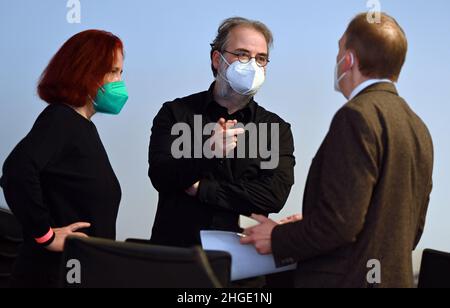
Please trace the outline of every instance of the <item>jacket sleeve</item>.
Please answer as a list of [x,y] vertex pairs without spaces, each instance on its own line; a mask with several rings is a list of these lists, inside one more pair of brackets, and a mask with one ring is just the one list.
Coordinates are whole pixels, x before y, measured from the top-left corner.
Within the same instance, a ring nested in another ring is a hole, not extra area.
[[420,213],[418,229],[413,248],[416,249],[422,237],[424,230],[426,222],[426,217],[430,201],[430,197],[433,185],[434,184],[430,184],[429,193],[427,196],[426,200],[423,205],[422,210],[422,212]]
[[314,204],[314,211],[305,217],[302,221],[276,227],[272,235],[272,247],[277,265],[298,262],[327,253],[347,244],[355,242],[358,235],[362,230],[372,195],[378,176],[378,169],[379,153],[376,136],[370,129],[365,119],[358,111],[345,107],[338,112],[333,121],[329,132],[319,152],[318,174],[320,181],[319,187],[314,187],[320,197],[318,204]]
[[293,137],[289,124],[285,124],[280,127],[280,137],[279,164],[274,170],[260,170],[258,177],[250,180],[245,179],[232,182],[204,179],[200,182],[199,195],[199,199],[203,202],[222,209],[236,212],[240,214],[251,215],[252,213],[261,214],[277,213],[281,211],[287,200],[294,182],[294,169],[295,163]]
[[43,244],[52,239],[51,220],[49,210],[44,200],[41,186],[42,174],[48,164],[59,155],[63,144],[63,139],[64,130],[58,126],[59,119],[47,114],[40,117],[27,137],[18,144],[6,161],[3,168],[3,175],[1,180],[1,184],[8,205],[23,227],[25,231],[35,239],[39,244]]
[[217,165],[217,159],[212,159],[180,158],[181,159],[174,158],[171,151],[173,142],[180,136],[172,134],[172,129],[177,123],[169,107],[165,104],[154,119],[149,149],[149,170],[148,174],[155,189],[160,192],[179,192],[187,189],[197,182],[201,177],[202,173],[213,168]]

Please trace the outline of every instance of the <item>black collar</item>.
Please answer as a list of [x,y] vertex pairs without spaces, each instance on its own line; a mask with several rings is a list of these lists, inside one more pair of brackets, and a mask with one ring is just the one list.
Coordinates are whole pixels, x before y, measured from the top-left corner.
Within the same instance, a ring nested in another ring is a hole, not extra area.
[[223,117],[227,120],[232,120],[236,119],[238,122],[245,123],[254,122],[255,116],[256,114],[257,104],[252,97],[248,105],[244,109],[240,110],[235,113],[231,115],[228,114],[228,110],[217,103],[214,98],[214,94],[215,82],[213,82],[206,94],[206,98],[204,106],[204,112],[212,116],[213,120],[217,120],[221,117]]

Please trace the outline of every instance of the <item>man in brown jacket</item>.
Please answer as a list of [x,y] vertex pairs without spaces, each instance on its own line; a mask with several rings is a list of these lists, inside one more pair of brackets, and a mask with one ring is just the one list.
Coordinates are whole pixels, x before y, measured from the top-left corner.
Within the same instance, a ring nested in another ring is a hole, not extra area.
[[280,225],[265,217],[254,215],[261,225],[245,230],[246,238],[242,239],[242,244],[253,244],[261,254],[273,254],[278,267],[297,262],[296,287],[413,287],[412,253],[422,236],[432,186],[433,148],[431,137],[426,126],[398,94],[394,83],[398,80],[407,52],[407,39],[401,27],[392,17],[382,13],[380,23],[370,23],[364,14],[359,14],[350,24],[339,43],[338,63],[336,70],[336,88],[350,101],[339,110],[333,120],[328,134],[312,163],[305,191],[302,220],[294,218],[284,224]]

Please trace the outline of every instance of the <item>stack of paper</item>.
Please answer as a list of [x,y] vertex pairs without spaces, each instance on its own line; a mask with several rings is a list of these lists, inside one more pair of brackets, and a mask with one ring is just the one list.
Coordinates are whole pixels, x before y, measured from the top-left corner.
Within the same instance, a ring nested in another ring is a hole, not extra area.
[[233,281],[245,279],[269,274],[282,272],[296,269],[297,265],[296,264],[280,268],[276,267],[273,255],[269,255],[261,256],[256,250],[253,245],[240,245],[240,236],[237,234],[232,232],[212,231],[201,231],[201,238],[203,249],[206,250],[225,251],[231,254],[232,258],[232,267],[231,280]]

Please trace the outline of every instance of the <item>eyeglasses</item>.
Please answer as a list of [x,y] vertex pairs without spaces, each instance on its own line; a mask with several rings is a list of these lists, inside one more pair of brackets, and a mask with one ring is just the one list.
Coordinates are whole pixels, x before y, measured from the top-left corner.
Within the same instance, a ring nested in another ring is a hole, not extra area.
[[267,55],[256,55],[255,57],[251,57],[249,53],[244,51],[232,52],[226,50],[223,52],[231,54],[237,57],[240,63],[246,64],[248,63],[253,59],[255,59],[258,66],[263,67],[267,66],[268,65],[270,61]]

